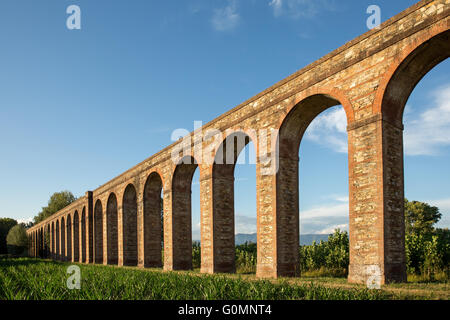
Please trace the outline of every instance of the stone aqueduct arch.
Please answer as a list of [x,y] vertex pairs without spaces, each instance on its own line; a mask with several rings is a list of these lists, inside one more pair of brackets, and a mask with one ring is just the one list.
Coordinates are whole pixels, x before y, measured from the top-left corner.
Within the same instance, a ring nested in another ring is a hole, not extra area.
[[[346,112],[348,124],[350,251],[349,282],[364,282],[368,276],[367,270],[374,267],[379,268],[383,283],[406,280],[404,240],[403,112],[407,99],[420,79],[437,64],[450,56],[450,0],[423,0],[374,29],[350,42],[205,125],[201,130],[216,129],[236,135],[243,134],[254,143],[258,155],[256,167],[257,187],[257,238],[258,244],[257,277],[297,276],[299,227],[298,170],[298,151],[302,136],[310,122],[322,111],[332,106],[342,105]],[[234,243],[233,164],[216,164],[172,162],[171,153],[183,142],[177,142],[81,198],[43,222],[29,229],[30,255],[39,256],[47,243],[43,241],[46,232],[50,233],[49,252],[51,258],[78,262],[161,267],[160,221],[159,216],[161,191],[163,195],[164,223],[164,270],[188,269],[192,267],[190,195],[192,176],[197,166],[200,172],[201,214],[201,273],[231,272],[235,270],[233,255]],[[197,131],[190,134],[191,154],[186,157],[194,160],[198,150],[211,148],[212,141],[199,139]],[[278,173],[270,175],[260,174],[268,165],[264,157],[275,151],[279,148]],[[277,129],[270,134],[279,141],[269,139],[269,149],[261,153],[260,129]],[[229,150],[230,158],[235,158],[240,150]],[[211,155],[218,158],[214,145]]]

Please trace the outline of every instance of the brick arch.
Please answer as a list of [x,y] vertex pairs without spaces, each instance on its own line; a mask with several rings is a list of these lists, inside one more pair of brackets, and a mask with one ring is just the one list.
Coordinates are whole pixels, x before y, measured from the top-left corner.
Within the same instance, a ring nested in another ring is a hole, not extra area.
[[172,188],[171,192],[172,196],[172,235],[173,233],[172,247],[174,260],[173,265],[173,270],[187,270],[192,269],[192,225],[191,198],[192,182],[193,176],[198,166],[197,160],[191,156],[185,156],[179,161],[174,170],[171,183]]
[[128,184],[125,189],[123,193],[122,207],[123,215],[122,213],[123,243],[123,265],[130,266],[136,266],[138,263],[138,247],[137,224],[137,194],[135,186],[132,184]]
[[94,211],[94,245],[95,243],[94,250],[94,257],[95,263],[99,264],[103,264],[103,207],[102,203],[100,199],[95,202]]
[[297,249],[299,245],[299,159],[298,154],[303,136],[310,124],[320,113],[334,106],[342,105],[346,113],[348,125],[354,120],[352,106],[346,95],[337,89],[323,89],[309,90],[297,96],[286,115],[280,122],[276,149],[272,151],[277,155],[276,190],[275,204],[277,215],[276,221],[280,221],[277,241],[278,245],[278,260],[279,272],[284,275],[293,276],[299,276],[298,264],[299,258]]
[[107,229],[107,263],[115,265],[118,264],[118,205],[117,198],[114,192],[111,192],[108,198],[106,211]]
[[143,229],[144,233],[144,267],[162,267],[162,259],[161,255],[162,245],[161,241],[162,231],[161,213],[163,206],[161,199],[161,194],[164,185],[162,177],[160,173],[155,170],[148,175],[144,186],[143,205],[143,217],[144,225]]
[[401,52],[391,65],[381,81],[373,106],[373,114],[382,114],[384,119],[398,126],[402,125],[403,112],[407,102],[413,90],[423,77],[432,69],[441,62],[450,57],[450,30],[447,24],[442,23],[429,30],[429,33],[414,42]]
[[235,260],[235,216],[234,185],[235,179],[234,174],[237,161],[240,154],[249,143],[252,142],[256,153],[258,149],[257,136],[256,132],[245,130],[239,130],[235,131],[229,131],[218,148],[214,158],[214,162],[212,168],[212,201],[213,233],[213,242],[214,268],[215,272],[222,272],[233,273],[236,271]]
[[73,261],[75,262],[79,262],[80,260],[80,248],[79,243],[80,245],[79,237],[80,223],[78,210],[75,210],[75,211],[73,215]]

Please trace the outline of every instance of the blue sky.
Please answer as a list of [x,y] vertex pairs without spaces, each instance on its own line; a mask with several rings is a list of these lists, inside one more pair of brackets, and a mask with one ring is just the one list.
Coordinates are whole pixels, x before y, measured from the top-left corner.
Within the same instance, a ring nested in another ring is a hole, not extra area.
[[[1,0],[0,5],[0,89],[0,188],[1,216],[25,220],[35,215],[53,192],[67,189],[80,196],[106,182],[170,144],[172,131],[178,128],[193,129],[195,120],[205,123],[366,31],[367,7],[372,4],[380,5],[383,21],[414,4],[415,0],[390,1],[338,0],[173,0],[161,1],[141,0],[91,1],[40,0]],[[450,82],[448,78],[450,66],[446,60],[424,78],[411,96],[405,116],[405,177],[407,198],[438,204],[444,215],[440,226],[450,226],[450,173],[448,166],[450,155]],[[325,112],[311,124],[300,150],[300,177],[301,231],[305,233],[322,233],[348,224],[348,187],[345,125],[340,107]],[[239,165],[236,170],[236,228],[238,232],[256,232],[256,193],[254,165]],[[81,7],[81,30],[68,30],[66,8],[73,3]],[[193,215],[194,239],[198,234],[198,172],[193,183]]]

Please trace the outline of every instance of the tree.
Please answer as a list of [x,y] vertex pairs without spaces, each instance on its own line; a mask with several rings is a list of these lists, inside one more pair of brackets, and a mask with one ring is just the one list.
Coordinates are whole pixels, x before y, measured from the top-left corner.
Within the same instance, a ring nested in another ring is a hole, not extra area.
[[440,220],[442,215],[437,207],[431,206],[429,204],[417,201],[409,201],[405,198],[405,215],[406,233],[409,234],[423,235],[427,238],[431,238],[434,230],[433,225]]
[[11,228],[17,225],[17,221],[13,219],[9,218],[0,218],[0,254],[6,254],[7,252],[7,235]]
[[18,224],[11,228],[7,236],[7,241],[8,253],[12,254],[17,255],[23,254],[26,250],[28,246],[28,239],[27,234],[25,229],[22,225]]
[[37,224],[46,219],[55,213],[64,208],[76,200],[76,197],[69,191],[64,191],[60,192],[57,192],[53,194],[48,202],[48,206],[42,208],[42,211],[38,213],[38,215],[34,217],[34,223]]

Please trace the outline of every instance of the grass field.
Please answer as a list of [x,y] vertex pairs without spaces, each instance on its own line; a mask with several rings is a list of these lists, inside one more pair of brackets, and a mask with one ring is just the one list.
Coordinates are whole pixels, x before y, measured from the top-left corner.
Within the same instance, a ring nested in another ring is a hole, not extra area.
[[94,265],[79,265],[81,270],[81,290],[69,290],[65,284],[69,276],[66,269],[72,264],[29,258],[0,259],[0,299],[26,299],[75,300],[82,299],[117,300],[143,299],[172,300],[184,299],[195,300],[232,300],[237,299],[252,300],[356,300],[417,299],[450,299],[450,288],[447,283],[433,283],[427,284],[413,283],[384,286],[381,290],[369,290],[360,285],[349,285],[344,278],[312,278],[304,277],[295,279],[257,280],[254,275],[203,275],[196,272],[164,272],[160,270]]

